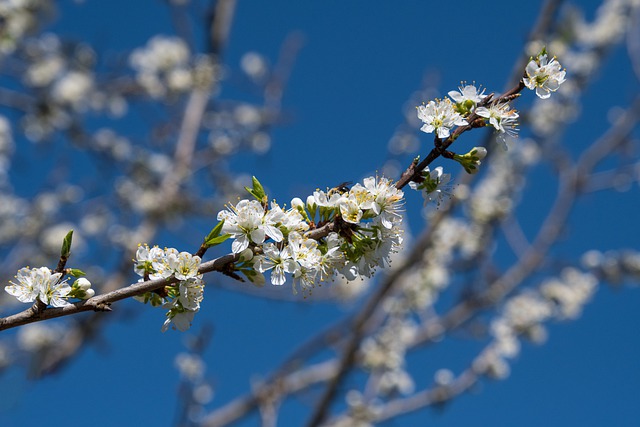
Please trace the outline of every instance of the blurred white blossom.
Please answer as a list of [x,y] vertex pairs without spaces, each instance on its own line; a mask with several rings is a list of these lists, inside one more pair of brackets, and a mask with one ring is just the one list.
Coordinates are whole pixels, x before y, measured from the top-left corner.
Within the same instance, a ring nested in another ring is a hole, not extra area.
[[182,92],[190,88],[193,82],[190,65],[190,50],[182,38],[158,35],[151,38],[145,47],[138,48],[133,51],[129,58],[130,65],[136,72],[136,79],[151,97],[157,98],[165,96],[168,91]]

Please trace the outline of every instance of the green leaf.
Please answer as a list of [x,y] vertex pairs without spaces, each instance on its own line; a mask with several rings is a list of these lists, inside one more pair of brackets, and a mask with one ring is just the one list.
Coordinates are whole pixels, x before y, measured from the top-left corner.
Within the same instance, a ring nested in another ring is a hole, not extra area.
[[263,187],[256,177],[252,175],[252,182],[253,188],[245,187],[243,188],[252,195],[261,203],[266,203],[267,197]]
[[266,196],[263,186],[261,184],[255,176],[252,176],[252,181],[254,194],[262,199]]
[[70,230],[64,238],[61,250],[61,257],[63,258],[67,258],[70,256],[70,252],[72,240],[73,230]]
[[220,244],[232,236],[229,234],[225,234],[223,235],[214,237],[205,241],[205,245],[208,247],[212,247]]
[[70,275],[74,277],[82,277],[86,275],[86,273],[81,270],[77,269],[70,269],[69,272]]
[[205,243],[219,236],[225,221],[226,220],[223,220],[217,224],[211,231],[205,239]]

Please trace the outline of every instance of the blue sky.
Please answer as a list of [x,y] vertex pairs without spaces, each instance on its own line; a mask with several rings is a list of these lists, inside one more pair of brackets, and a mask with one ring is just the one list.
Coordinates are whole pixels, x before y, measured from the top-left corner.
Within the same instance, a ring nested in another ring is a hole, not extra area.
[[[274,197],[285,203],[293,196],[305,197],[312,189],[360,179],[376,172],[388,158],[387,141],[403,118],[401,106],[420,85],[426,72],[435,77],[442,95],[464,80],[479,82],[490,91],[501,91],[539,8],[539,2],[494,2],[358,1],[276,2],[239,1],[225,62],[237,70],[241,55],[250,49],[275,59],[286,36],[297,30],[306,41],[296,61],[282,104],[291,119],[273,132],[273,150],[264,156],[238,157],[233,164],[238,172],[258,175]],[[601,288],[578,321],[550,325],[548,342],[542,346],[524,345],[522,354],[513,362],[511,376],[505,381],[487,381],[440,411],[424,410],[387,425],[480,426],[634,426],[640,418],[640,310],[640,290]],[[9,371],[0,376],[0,426],[26,426],[36,421],[54,426],[102,426],[146,424],[169,427],[174,419],[178,375],[174,367],[174,356],[184,350],[184,335],[173,331],[160,333],[164,313],[130,301],[114,305],[115,309],[139,314],[107,326],[98,345],[83,350],[78,359],[60,373],[35,383],[24,379],[24,372]],[[216,393],[213,408],[250,389],[249,379],[273,370],[299,342],[349,313],[350,307],[292,298],[289,303],[215,288],[209,289],[193,329],[197,331],[208,321],[216,328],[205,358]],[[170,32],[166,10],[159,1],[113,2],[88,1],[80,6],[65,2],[55,30],[74,39],[87,37],[106,53],[141,46],[154,34]],[[616,215],[616,209],[640,208],[638,186],[625,193],[590,195],[580,202],[571,223],[572,240],[559,246],[559,258],[575,260],[584,251],[595,246],[607,249],[637,246],[639,234],[636,217]],[[619,46],[586,100],[583,124],[567,131],[577,151],[606,128],[605,107],[614,103],[625,106],[639,87]],[[412,356],[420,375],[429,379],[438,368],[463,369],[472,359],[477,345],[455,335],[449,340]],[[556,189],[539,186],[527,190],[521,217],[525,224],[537,224],[538,198]],[[299,425],[306,417],[313,392],[284,407],[281,425]],[[418,227],[421,202],[416,194],[407,205],[413,223]],[[598,225],[605,218],[619,224],[619,233],[604,232]],[[224,88],[223,97],[242,94],[237,87]],[[592,17],[594,1],[581,2]],[[470,148],[480,137],[472,135],[464,142]],[[534,97],[526,93],[521,102],[526,106]],[[446,163],[454,175],[463,172]],[[239,425],[257,425],[256,418]]]

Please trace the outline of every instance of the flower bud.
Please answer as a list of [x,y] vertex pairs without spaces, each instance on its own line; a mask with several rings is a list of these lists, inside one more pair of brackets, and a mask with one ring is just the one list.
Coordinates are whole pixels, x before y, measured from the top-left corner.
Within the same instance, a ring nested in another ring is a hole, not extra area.
[[302,208],[303,210],[304,208],[304,204],[300,198],[296,197],[291,200],[291,206],[294,208],[298,209],[298,210]]
[[[485,158],[487,154],[487,151],[485,147],[474,147],[470,152],[470,154],[474,154],[477,158],[479,160],[481,160]],[[474,152],[475,150],[475,154]]]
[[246,277],[250,280],[253,285],[260,287],[264,286],[266,282],[265,276],[262,274],[254,270],[243,270],[243,273],[244,271]]
[[485,158],[487,154],[486,148],[482,147],[473,147],[471,151],[463,155],[454,155],[453,159],[462,165],[466,172],[470,174],[474,174],[478,172],[481,160]]
[[244,262],[248,261],[252,259],[254,255],[253,250],[250,248],[246,248],[246,249],[239,253],[239,261]]
[[90,289],[91,287],[91,282],[87,279],[83,277],[76,280],[75,285],[80,289],[86,291]]
[[307,197],[306,204],[309,209],[313,209],[316,205],[316,203],[315,199],[313,195],[310,195]]

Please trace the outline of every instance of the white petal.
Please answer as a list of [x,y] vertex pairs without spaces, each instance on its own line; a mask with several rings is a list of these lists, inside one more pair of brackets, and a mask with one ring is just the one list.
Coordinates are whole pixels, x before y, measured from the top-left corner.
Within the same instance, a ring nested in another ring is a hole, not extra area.
[[[265,226],[264,228],[267,235],[277,242],[281,242],[283,239],[283,235],[281,231],[276,227],[272,226]],[[264,237],[263,240],[264,242]]]
[[263,243],[265,239],[265,233],[264,229],[260,228],[254,230],[250,233],[251,239],[254,243],[259,244]]
[[249,244],[249,240],[247,236],[246,235],[242,235],[233,241],[232,246],[232,252],[235,253],[239,253],[246,249],[247,248]]

